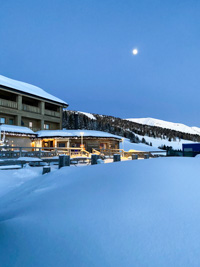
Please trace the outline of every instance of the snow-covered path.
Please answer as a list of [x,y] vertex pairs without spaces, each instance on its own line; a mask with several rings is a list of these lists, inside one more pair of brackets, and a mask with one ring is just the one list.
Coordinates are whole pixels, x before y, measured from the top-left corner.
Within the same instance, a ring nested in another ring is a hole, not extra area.
[[0,266],[6,267],[17,266],[24,267],[63,266],[121,266],[200,266],[200,244],[199,240],[200,224],[200,158],[160,158],[139,161],[131,161],[78,168],[64,168],[47,175],[35,177],[14,189],[0,198]]

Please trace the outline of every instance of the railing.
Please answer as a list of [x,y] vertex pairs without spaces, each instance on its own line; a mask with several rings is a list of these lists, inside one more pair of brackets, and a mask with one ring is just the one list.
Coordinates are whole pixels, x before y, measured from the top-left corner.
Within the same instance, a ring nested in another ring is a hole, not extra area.
[[113,156],[115,154],[120,154],[123,158],[124,156],[124,150],[122,149],[100,149],[100,153],[106,156]]
[[0,106],[9,107],[10,108],[17,109],[18,105],[17,102],[12,101],[3,99],[0,99]]
[[100,155],[101,153],[101,152],[95,149],[92,149],[92,154],[95,154]]
[[58,156],[61,154],[69,155],[71,158],[76,157],[84,156],[89,157],[90,153],[87,151],[80,148],[62,148],[56,147],[58,148],[52,147],[0,147],[0,158],[3,159],[7,159],[23,157],[32,157],[45,158]]
[[23,104],[22,105],[22,110],[25,111],[36,113],[40,113],[40,108],[34,106]]
[[129,152],[122,150],[124,149],[100,149],[100,153],[105,156],[113,156],[114,154],[118,154],[122,157],[124,158],[128,158],[132,156],[134,154],[138,155],[138,158],[145,158],[145,155],[148,154],[150,158],[151,157],[156,157],[161,155],[166,156],[166,151],[153,151],[149,152],[135,151],[127,151]]
[[45,109],[45,115],[56,117],[60,117],[60,113],[55,111]]

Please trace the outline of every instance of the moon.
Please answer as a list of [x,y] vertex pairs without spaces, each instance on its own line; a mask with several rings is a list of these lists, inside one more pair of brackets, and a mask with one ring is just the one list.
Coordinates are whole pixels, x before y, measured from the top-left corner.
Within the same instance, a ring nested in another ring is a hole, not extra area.
[[132,51],[133,55],[137,55],[138,53],[138,49],[134,48]]

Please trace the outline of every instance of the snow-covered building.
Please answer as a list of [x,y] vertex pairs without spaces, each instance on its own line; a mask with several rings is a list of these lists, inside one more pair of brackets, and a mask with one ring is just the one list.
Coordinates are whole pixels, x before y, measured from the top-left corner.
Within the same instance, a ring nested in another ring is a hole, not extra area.
[[79,148],[82,147],[86,149],[87,151],[92,152],[92,149],[119,149],[119,145],[122,139],[121,137],[111,134],[105,132],[89,130],[56,130],[52,131],[42,130],[44,131],[40,131],[36,132],[37,136],[34,141],[35,145],[35,146],[44,147],[75,147]]
[[63,108],[65,108],[69,105],[64,101],[46,92],[42,89],[38,87],[34,86],[30,84],[18,81],[0,75],[0,123],[4,124],[20,126],[24,126],[29,128],[34,131],[42,130],[46,129],[51,130],[62,129],[62,114]]
[[35,132],[33,132],[30,128],[26,127],[11,125],[1,125],[0,128],[0,134],[1,138],[0,139],[3,146],[4,143],[4,145],[6,144],[10,146],[29,147],[30,147],[34,144],[33,142],[36,137],[37,136]]

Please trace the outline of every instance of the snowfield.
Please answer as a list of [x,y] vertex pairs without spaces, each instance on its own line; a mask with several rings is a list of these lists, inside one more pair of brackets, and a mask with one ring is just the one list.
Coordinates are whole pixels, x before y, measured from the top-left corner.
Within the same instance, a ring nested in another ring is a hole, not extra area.
[[[181,149],[182,151],[182,144],[195,143],[194,141],[182,139],[176,138],[176,141],[168,141],[168,139],[155,138],[147,136],[143,136],[135,134],[141,141],[143,137],[148,143],[152,143],[152,145],[155,149],[156,148],[160,147],[164,145],[166,146],[170,146],[174,149]],[[147,148],[148,146],[151,150],[151,146],[146,145]],[[142,145],[140,142],[139,145]],[[156,150],[158,150],[157,148]],[[146,151],[148,151],[147,149]]]
[[[15,186],[15,180],[9,180],[14,189],[6,190],[10,183],[2,184],[5,192],[1,194],[0,203],[0,251],[1,255],[0,266],[41,267],[70,266],[94,266],[153,266],[200,266],[200,244],[199,240],[200,224],[200,163],[199,158],[159,158],[154,159],[122,162],[92,166],[81,168],[66,167],[43,176],[40,173],[41,169],[33,168],[25,170],[23,183]],[[0,180],[15,178],[20,169],[16,171],[0,171]],[[29,179],[30,170],[38,174]]]
[[131,119],[127,119],[127,120],[141,124],[152,126],[154,126],[169,129],[182,132],[196,135],[200,135],[200,128],[198,127],[190,127],[184,124],[180,123],[175,123],[162,120],[151,118],[129,118]]

